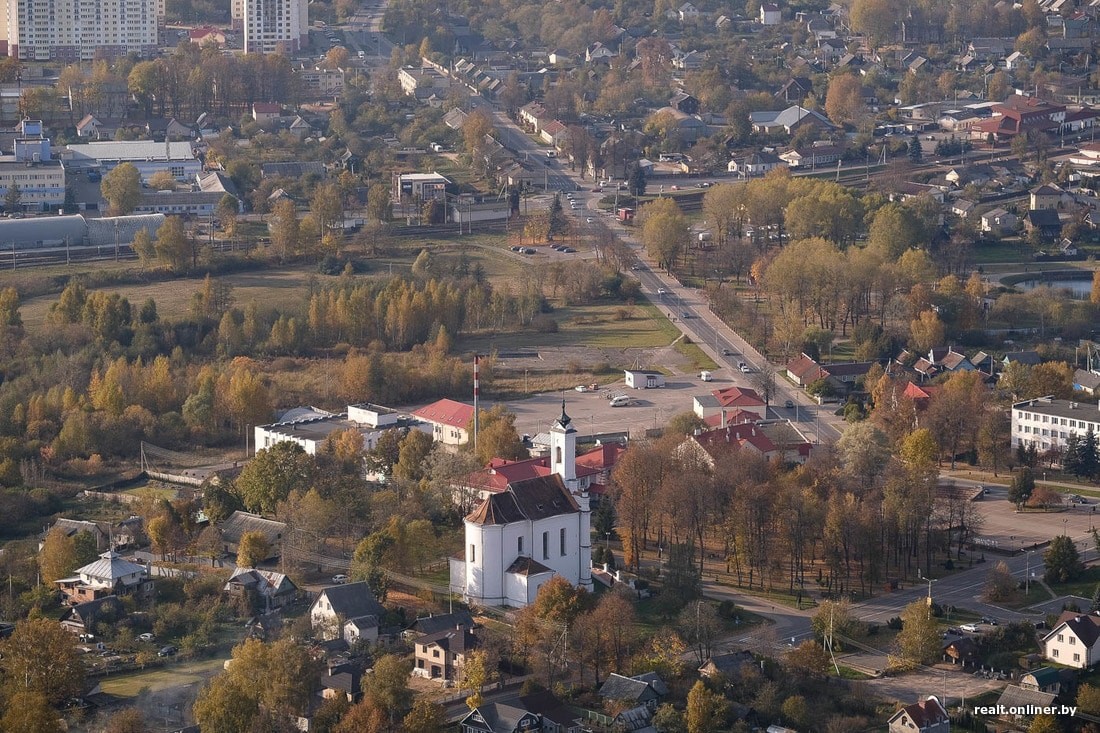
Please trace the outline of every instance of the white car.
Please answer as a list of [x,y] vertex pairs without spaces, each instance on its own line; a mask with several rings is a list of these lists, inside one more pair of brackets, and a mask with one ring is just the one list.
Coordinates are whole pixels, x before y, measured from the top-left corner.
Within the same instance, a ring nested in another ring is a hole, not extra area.
[[346,584],[348,581],[348,576],[344,574],[338,574],[331,577],[331,582],[338,585],[341,584]]
[[138,638],[140,641],[147,642],[152,642],[155,638],[154,634],[150,633],[141,633]]
[[665,295],[667,292],[665,288],[658,288],[657,290],[657,294],[660,295]]
[[973,633],[980,633],[979,627],[975,624],[964,624],[959,627],[962,631]]

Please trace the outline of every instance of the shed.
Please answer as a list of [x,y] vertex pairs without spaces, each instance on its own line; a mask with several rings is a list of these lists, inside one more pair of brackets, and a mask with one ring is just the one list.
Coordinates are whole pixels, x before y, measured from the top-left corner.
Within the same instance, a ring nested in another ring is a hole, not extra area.
[[663,374],[659,372],[650,370],[624,370],[626,386],[635,389],[645,389],[660,388],[665,386],[665,378]]

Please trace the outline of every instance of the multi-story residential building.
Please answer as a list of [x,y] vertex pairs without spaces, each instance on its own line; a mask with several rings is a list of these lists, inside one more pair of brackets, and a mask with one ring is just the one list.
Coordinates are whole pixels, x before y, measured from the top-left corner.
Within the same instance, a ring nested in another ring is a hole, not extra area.
[[1080,402],[1043,397],[1013,404],[1011,419],[1011,447],[1034,444],[1037,450],[1041,451],[1053,448],[1064,448],[1070,435],[1084,436],[1090,429],[1100,436],[1100,405],[1093,402]]
[[8,54],[21,60],[52,61],[91,60],[97,56],[119,56],[134,53],[148,57],[156,50],[158,41],[157,19],[163,5],[156,0],[53,0],[47,3],[40,0],[7,0],[6,15]]
[[241,14],[245,53],[274,53],[290,54],[295,53],[308,44],[308,4],[302,0],[244,0],[233,3],[232,10]]

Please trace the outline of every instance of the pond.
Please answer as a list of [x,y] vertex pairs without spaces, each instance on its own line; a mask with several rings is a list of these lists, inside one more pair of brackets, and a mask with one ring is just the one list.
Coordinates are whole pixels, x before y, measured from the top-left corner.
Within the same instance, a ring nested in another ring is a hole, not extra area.
[[1038,287],[1049,287],[1056,290],[1069,290],[1073,299],[1088,299],[1090,295],[1092,284],[1091,278],[1083,279],[1068,279],[1040,280],[1032,279],[1019,282],[1015,286],[1025,291],[1030,291]]

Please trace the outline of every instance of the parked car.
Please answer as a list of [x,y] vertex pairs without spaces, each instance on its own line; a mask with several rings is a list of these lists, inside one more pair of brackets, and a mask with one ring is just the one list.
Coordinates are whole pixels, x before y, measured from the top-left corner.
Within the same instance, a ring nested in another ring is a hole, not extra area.
[[964,624],[959,627],[962,631],[973,633],[980,633],[979,627],[975,624]]
[[348,576],[344,574],[336,574],[331,579],[332,584],[346,584],[348,581]]
[[174,656],[178,651],[177,647],[170,645],[161,648],[158,652],[158,657],[167,657]]
[[145,642],[150,642],[155,639],[155,635],[147,632],[148,633],[143,633],[139,635],[138,640]]

